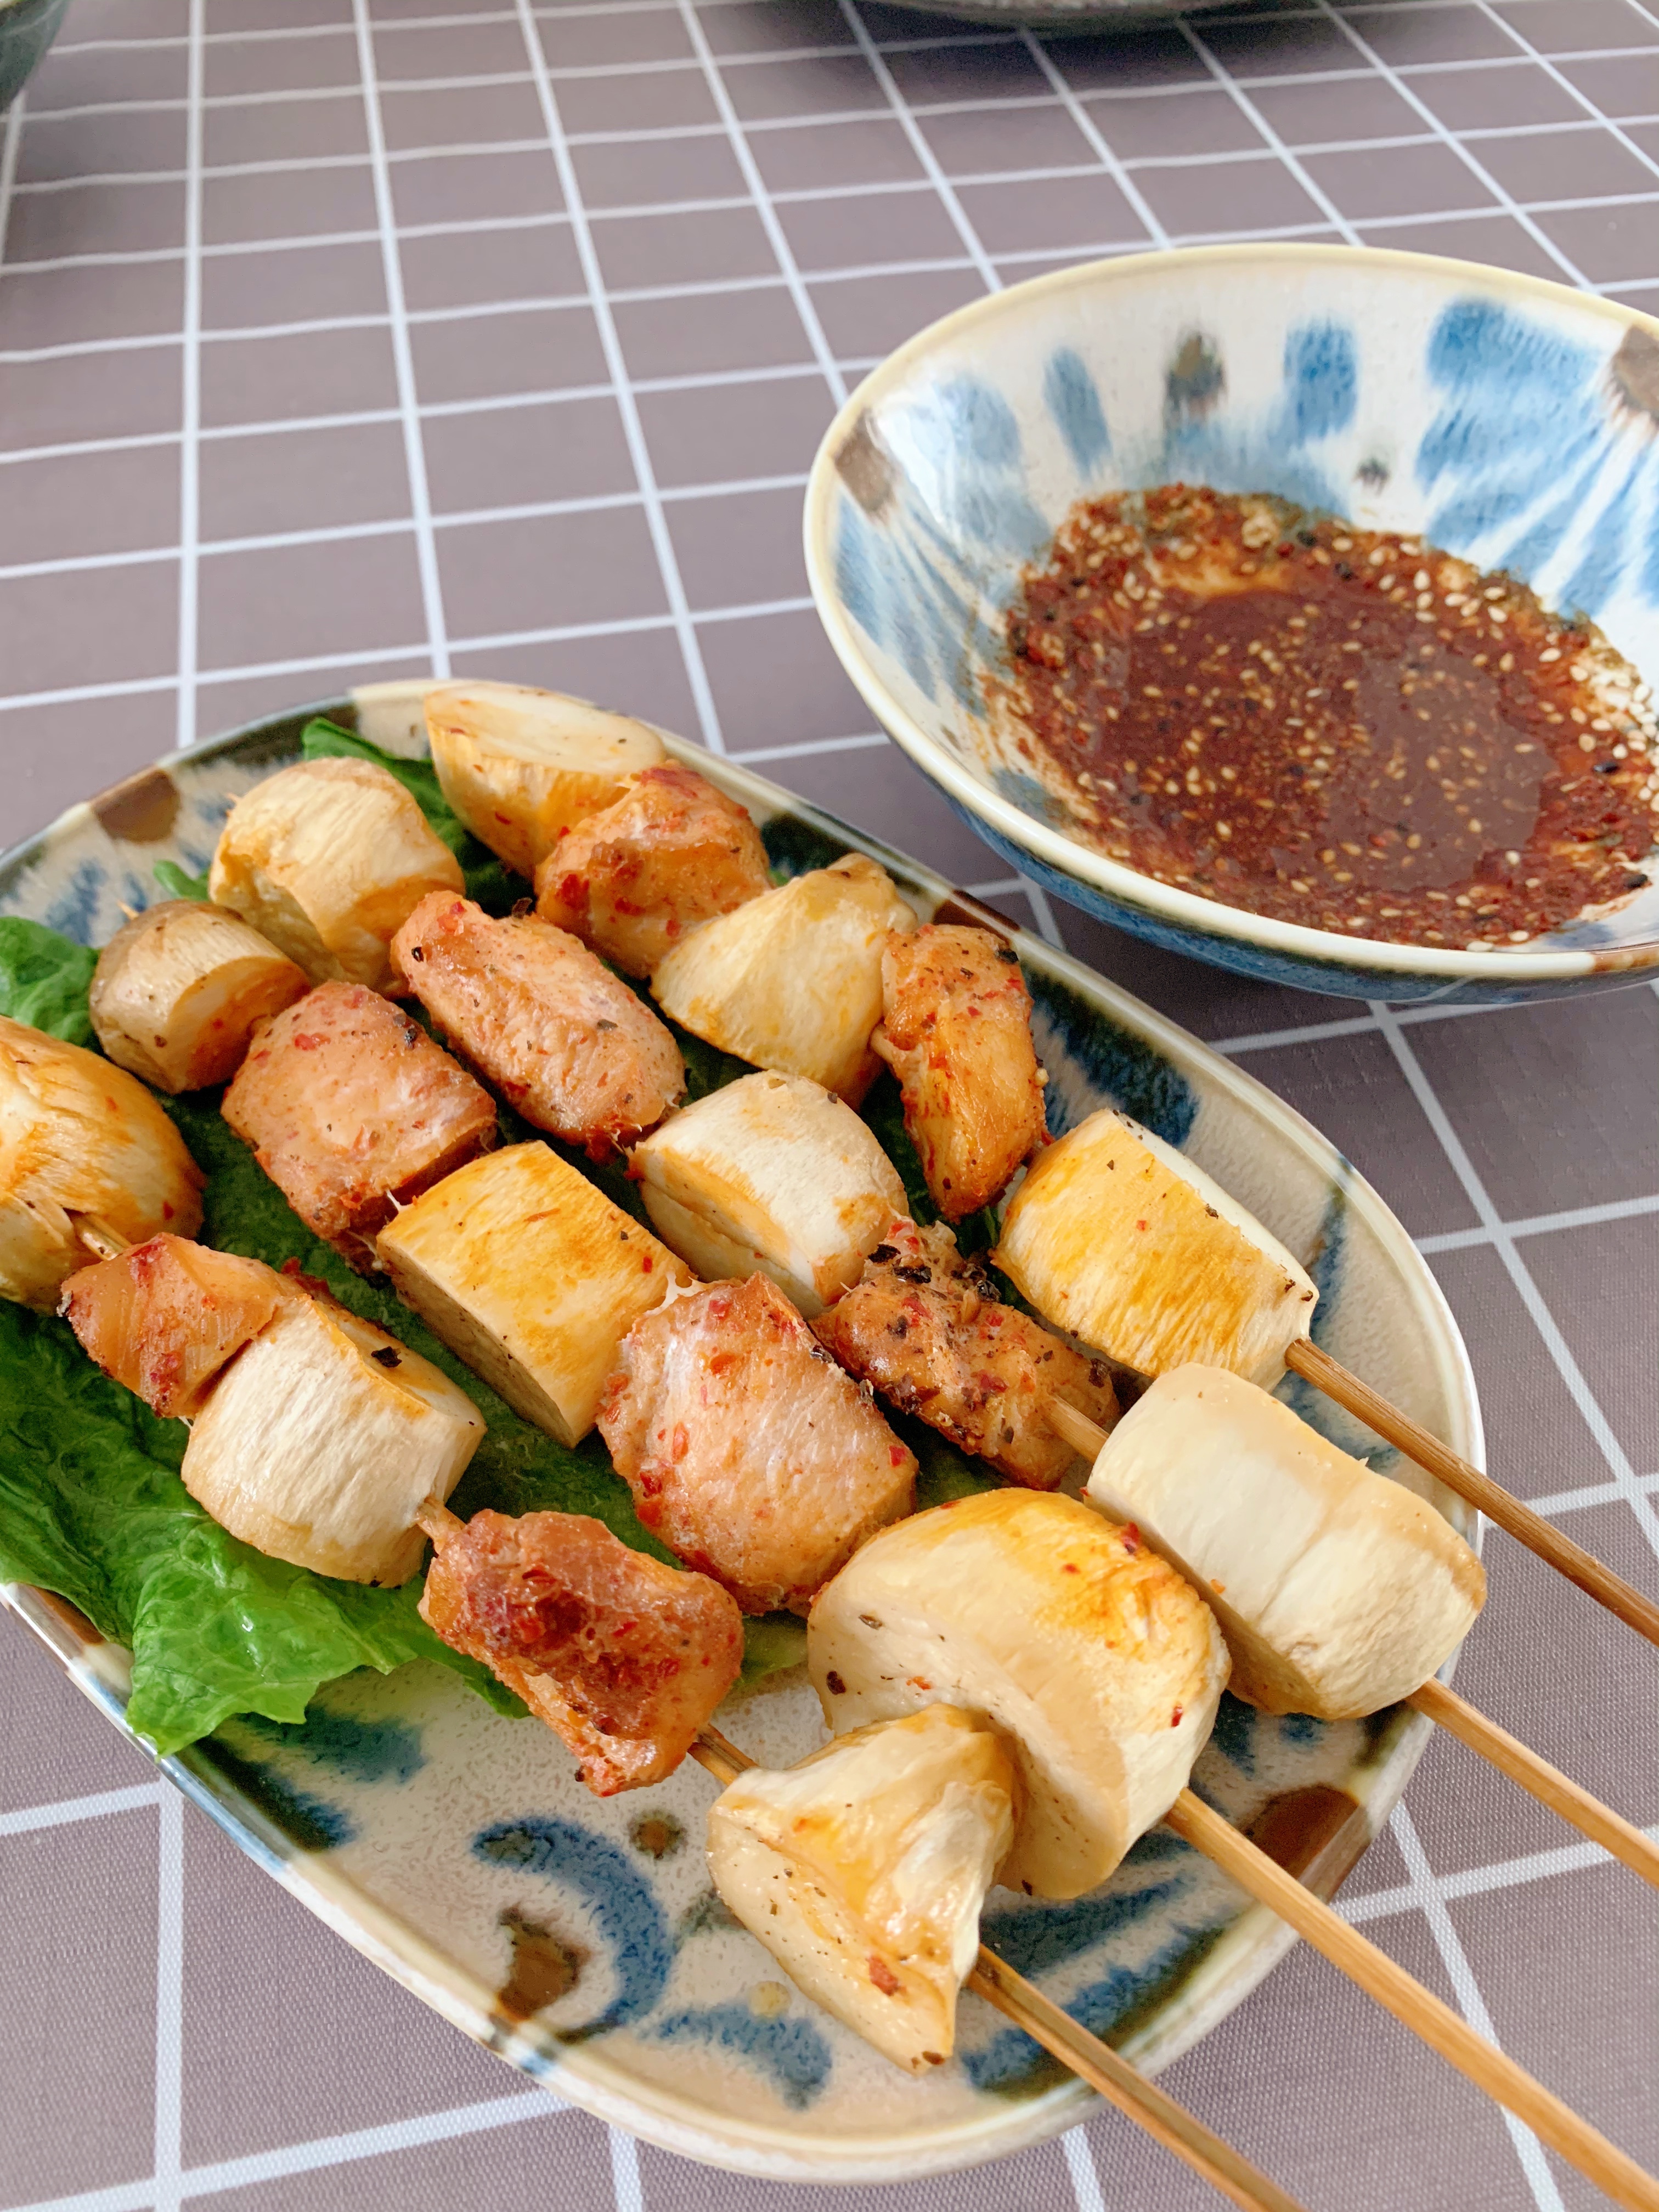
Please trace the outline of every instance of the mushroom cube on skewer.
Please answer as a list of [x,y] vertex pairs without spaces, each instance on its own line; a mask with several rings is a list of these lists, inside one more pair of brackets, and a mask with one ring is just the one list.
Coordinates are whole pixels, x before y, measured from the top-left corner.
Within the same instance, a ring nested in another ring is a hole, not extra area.
[[601,1399],[598,1424],[643,1522],[685,1562],[724,1583],[746,1613],[806,1609],[813,1594],[874,1531],[911,1510],[916,1463],[860,1389],[815,1341],[803,1320],[769,1279],[757,1274],[741,1285],[717,1285],[665,1303],[633,1326]]
[[433,833],[413,796],[386,769],[356,758],[327,758],[295,763],[258,785],[231,808],[209,873],[213,902],[240,915],[316,982],[338,979],[382,988],[388,983],[390,941],[411,910],[429,891],[462,890],[462,873],[454,855]]
[[1046,1898],[1069,1899],[1098,1885],[1175,1800],[1211,1729],[1229,1668],[1225,1644],[1202,1599],[1151,1548],[1067,1497],[1006,1489],[959,1499],[921,1514],[872,1538],[818,1595],[809,1617],[808,1666],[830,1726],[837,1734],[944,1700],[984,1717],[1009,1739],[1024,1789],[1024,1813],[1001,1881]]
[[449,1347],[520,1413],[566,1444],[574,1444],[591,1430],[602,1384],[630,1327],[674,1288],[689,1286],[691,1274],[678,1258],[545,1144],[532,1141],[489,1154],[449,1176],[399,1212],[378,1238],[379,1258],[401,1297]]
[[436,1534],[437,1548],[420,1605],[422,1615],[444,1641],[483,1662],[552,1729],[581,1763],[581,1780],[599,1797],[662,1780],[678,1765],[741,1672],[743,1620],[729,1595],[704,1576],[678,1571],[625,1546],[596,1518],[544,1510],[514,1518],[488,1510]]
[[1047,1407],[1058,1394],[1105,1430],[1116,1419],[1116,1399],[1104,1362],[1090,1360],[1013,1307],[1000,1303],[983,1267],[962,1258],[950,1230],[941,1224],[924,1230],[904,1218],[892,1223],[866,1261],[860,1279],[815,1323],[816,1333],[842,1364],[902,1412],[915,1415],[1017,1482],[1038,1490],[1056,1487],[1077,1455],[1048,1423]]
[[1127,1115],[1108,1109],[1095,1113],[1041,1153],[1008,1206],[994,1261],[1044,1317],[1122,1364],[1152,1376],[1192,1360],[1223,1367],[1267,1387],[1279,1377],[1289,1346],[1309,1333],[1317,1291],[1294,1255],[1203,1170]]
[[496,1140],[496,1110],[488,1094],[404,1010],[361,985],[323,984],[265,1025],[225,1094],[221,1109],[228,1126],[247,1144],[300,1218],[362,1273],[374,1267],[373,1234],[406,1201]]
[[635,1149],[630,1160],[649,1215],[660,1235],[707,1279],[744,1278],[758,1270],[776,1283],[804,1316],[813,1316],[856,1278],[866,1256],[906,1206],[903,1185],[866,1123],[842,1100],[807,1079],[768,1072],[741,1078],[682,1110]]
[[666,1013],[695,1035],[757,1066],[809,1078],[857,1105],[880,1067],[869,1042],[882,1011],[881,953],[889,932],[914,929],[916,917],[876,861],[855,854],[799,877],[702,926],[667,955],[652,976],[652,990]]
[[1188,1364],[1160,1376],[1122,1420],[1096,1460],[1087,1495],[1111,1516],[1133,1520],[1213,1601],[1234,1658],[1231,1686],[1240,1698],[1273,1713],[1301,1712],[1330,1719],[1358,1717],[1387,1708],[1427,1680],[1466,1635],[1483,1602],[1486,1577],[1478,1559],[1448,1522],[1419,1497],[1352,1458],[1255,1385],[1222,1370]]
[[665,751],[656,732],[642,723],[567,695],[501,682],[455,683],[428,689],[424,707],[432,758],[446,799],[467,828],[510,866],[529,878],[564,829],[611,803],[625,777],[663,762]]
[[976,1957],[982,1899],[1012,1838],[1013,1769],[996,1736],[955,1706],[933,1704],[917,1713],[845,1735],[784,1772],[753,1768],[727,1787],[708,1814],[708,1862],[719,1895],[805,1993],[907,2071],[923,2075],[952,2053],[957,1995]]
[[565,830],[535,869],[538,911],[542,918],[579,937],[630,975],[647,977],[671,949],[698,926],[765,893],[771,887],[765,849],[748,811],[693,769],[672,761],[633,775],[612,803]]
[[296,1284],[259,1261],[215,1250],[182,1237],[163,1233],[76,1273],[64,1283],[61,1309],[86,1352],[108,1374],[164,1418],[189,1418],[198,1413],[216,1376],[286,1305],[307,1294]]
[[88,1216],[124,1242],[140,1242],[164,1229],[191,1237],[200,1225],[203,1177],[167,1115],[142,1083],[99,1054],[0,1016],[0,1296],[48,1311],[55,1307],[61,1282],[107,1248],[82,1238],[81,1223]]
[[180,1471],[186,1490],[229,1533],[267,1554],[338,1579],[395,1587],[417,1571],[425,1540],[416,1521],[423,1506],[447,1499],[484,1435],[484,1423],[470,1399],[435,1367],[380,1329],[324,1297],[307,1296],[289,1302],[222,1371],[196,1418]]
[[257,1023],[281,1011],[310,988],[307,976],[294,963],[234,914],[204,902],[186,899],[161,902],[124,924],[100,954],[88,994],[91,1022],[106,1054],[116,1063],[163,1091],[174,1094],[225,1082],[236,1071]]
[[576,939],[528,915],[495,921],[466,900],[434,896],[415,910],[398,933],[393,950],[400,973],[447,1035],[527,1121],[602,1158],[653,1127],[683,1094],[684,1066],[671,1033],[637,995]]
[[933,1200],[945,1219],[954,1223],[997,1199],[1023,1161],[1047,1140],[1042,1081],[1030,1035],[1030,1001],[1015,951],[988,930],[975,927],[928,924],[911,934],[890,934],[883,956],[884,1015],[872,1043],[901,1082],[906,1128],[915,1146]]

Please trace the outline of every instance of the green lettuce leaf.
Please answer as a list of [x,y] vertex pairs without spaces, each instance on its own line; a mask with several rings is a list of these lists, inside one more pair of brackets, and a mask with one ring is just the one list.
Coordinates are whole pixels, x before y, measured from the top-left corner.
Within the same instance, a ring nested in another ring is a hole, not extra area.
[[208,875],[191,876],[176,863],[163,859],[155,864],[153,872],[157,882],[171,896],[204,902],[210,897]]
[[98,956],[94,951],[77,945],[40,923],[14,916],[0,916],[0,1012],[67,1042],[85,1047],[94,1042],[88,1008],[88,992]]

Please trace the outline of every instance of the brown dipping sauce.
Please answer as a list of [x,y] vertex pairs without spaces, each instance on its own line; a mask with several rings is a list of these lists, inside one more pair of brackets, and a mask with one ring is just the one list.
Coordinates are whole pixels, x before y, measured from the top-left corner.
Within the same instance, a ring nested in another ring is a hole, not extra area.
[[1420,541],[1306,516],[1275,500],[1173,485],[1082,505],[1057,534],[1048,565],[1028,572],[1006,623],[1013,682],[992,687],[1062,776],[1098,850],[1155,878],[1267,916],[1397,942],[1463,946],[1518,943],[1642,889],[1659,832],[1659,744],[1650,690],[1591,625],[1553,617],[1512,578],[1485,574]]

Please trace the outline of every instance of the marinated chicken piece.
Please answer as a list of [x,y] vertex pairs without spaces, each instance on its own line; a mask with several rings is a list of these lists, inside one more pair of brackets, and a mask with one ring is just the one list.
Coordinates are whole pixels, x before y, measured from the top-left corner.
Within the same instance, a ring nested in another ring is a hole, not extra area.
[[164,1418],[189,1418],[197,1413],[213,1380],[241,1348],[269,1324],[282,1307],[305,1292],[262,1261],[215,1250],[165,1232],[67,1278],[60,1309],[88,1356],[106,1373]]
[[997,1200],[1023,1161],[1047,1140],[1043,1085],[1030,1036],[1030,1000],[1014,951],[982,927],[929,924],[911,933],[890,933],[882,958],[884,1016],[872,1039],[872,1049],[893,1068],[901,1085],[905,1126],[919,1154],[930,1194],[943,1217],[953,1223]]
[[373,1323],[351,1314],[325,1294],[295,1296],[221,1373],[193,1423],[179,1474],[188,1492],[230,1534],[269,1555],[331,1577],[389,1587],[399,1586],[418,1571],[425,1544],[418,1516],[451,1494],[486,1431],[473,1401],[434,1366]]
[[757,1274],[741,1285],[716,1285],[664,1304],[633,1326],[601,1399],[598,1422],[617,1472],[630,1485],[641,1520],[687,1563],[724,1583],[746,1613],[806,1609],[814,1594],[874,1531],[912,1510],[915,1462],[862,1391],[816,1342],[800,1316],[769,1279]]
[[800,875],[702,926],[669,951],[652,977],[652,992],[670,1018],[716,1047],[760,1066],[808,1078],[857,1106],[880,1069],[869,1040],[882,1014],[882,951],[889,933],[913,929],[916,917],[878,863],[855,853],[826,867]]
[[127,921],[100,953],[89,992],[89,1015],[102,1048],[113,1061],[157,1087],[173,1094],[225,1082],[240,1063],[257,1024],[301,997],[310,987],[305,973],[240,918],[206,902],[182,899],[161,902]]
[[808,1621],[808,1668],[829,1724],[836,1735],[944,1701],[963,1706],[1003,1734],[1024,1784],[1014,1847],[998,1879],[1043,1898],[1072,1899],[1097,1887],[1175,1801],[1213,1725],[1230,1661],[1218,1626],[1196,1592],[1129,1528],[1116,1528],[1077,1499],[1004,1488],[939,1505],[873,1537],[819,1595]]
[[670,763],[638,772],[612,804],[565,830],[536,869],[537,911],[543,919],[582,939],[629,975],[648,976],[670,949],[698,925],[760,896],[770,887],[766,853],[748,811],[690,768]]
[[210,866],[210,892],[214,903],[239,914],[316,983],[336,979],[380,988],[389,981],[388,945],[402,921],[428,892],[463,888],[459,863],[432,830],[414,797],[388,770],[357,758],[324,758],[295,763],[254,787],[230,811]]
[[496,1142],[496,1114],[489,1096],[405,1011],[361,985],[323,984],[265,1026],[223,1097],[222,1112],[302,1221],[362,1273],[374,1267],[374,1235],[403,1204]]
[[548,1145],[538,1140],[505,1148],[458,1170],[400,1212],[377,1238],[378,1255],[398,1294],[453,1351],[520,1413],[568,1445],[575,1445],[591,1431],[602,1385],[614,1366],[621,1342],[635,1319],[693,1278],[681,1261]]
[[1120,1364],[1150,1376],[1192,1362],[1228,1369],[1269,1389],[1283,1372],[1289,1346],[1310,1333],[1318,1291],[1311,1279],[1285,1245],[1193,1160],[1119,1111],[1102,1109],[1043,1150],[1006,1209],[994,1262],[1044,1318]]
[[907,2071],[921,2075],[953,2051],[957,1993],[975,1960],[983,1898],[1012,1839],[1015,1774],[997,1735],[958,1706],[935,1703],[919,1712],[841,1736],[786,1771],[750,1769],[726,1788],[708,1813],[708,1865],[720,1896],[803,1991]]
[[1048,1423],[1046,1407],[1057,1394],[1108,1430],[1117,1418],[1115,1391],[1103,1363],[1087,1359],[1013,1307],[999,1303],[983,1269],[959,1255],[951,1231],[942,1224],[924,1230],[904,1219],[895,1222],[866,1263],[861,1279],[814,1324],[817,1334],[846,1368],[902,1412],[918,1416],[968,1452],[981,1455],[1015,1481],[1034,1489],[1054,1489],[1076,1455]]
[[164,1229],[191,1237],[201,1224],[202,1176],[171,1121],[143,1083],[99,1054],[0,1016],[0,1296],[51,1313],[64,1278],[109,1250],[106,1231],[118,1243],[137,1243]]
[[486,1510],[441,1533],[420,1606],[421,1614],[445,1642],[484,1663],[551,1729],[581,1763],[581,1780],[599,1798],[657,1782],[673,1771],[738,1678],[743,1658],[743,1619],[729,1594],[703,1575],[678,1571],[625,1546],[594,1517],[543,1510],[515,1518]]
[[1245,1379],[1213,1367],[1188,1365],[1165,1371],[1144,1394],[1097,1458],[1085,1495],[1112,1519],[1133,1522],[1212,1605],[1233,1656],[1232,1692],[1265,1711],[1346,1720],[1384,1710],[1427,1681],[1466,1636],[1483,1603],[1486,1580],[1479,1560],[1443,1517],[1422,1498],[1341,1451],[1285,1406]]
[[526,1120],[604,1158],[654,1125],[684,1092],[684,1067],[673,1038],[656,1016],[576,938],[528,915],[495,921],[467,900],[435,896],[422,902],[397,935],[392,951],[400,972],[440,1026]]
[[629,775],[661,762],[665,756],[659,736],[647,725],[568,695],[501,682],[472,681],[430,687],[424,697],[425,722],[434,766],[447,803],[471,832],[521,874],[531,877],[562,830],[612,802]]
[[661,1236],[706,1279],[743,1279],[757,1271],[770,1277],[805,1316],[814,1316],[857,1278],[865,1257],[906,1204],[902,1184],[867,1125],[841,1099],[805,1078],[761,1071],[723,1086],[677,1114],[631,1154],[630,1171],[639,1181],[647,1211]]

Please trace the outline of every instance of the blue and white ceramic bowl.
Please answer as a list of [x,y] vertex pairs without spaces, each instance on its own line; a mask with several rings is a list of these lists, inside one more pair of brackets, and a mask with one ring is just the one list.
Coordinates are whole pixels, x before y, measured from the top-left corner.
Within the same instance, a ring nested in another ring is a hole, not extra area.
[[1370,1000],[1497,1002],[1638,981],[1659,965],[1659,884],[1651,883],[1608,920],[1579,922],[1512,950],[1464,951],[1395,945],[1261,917],[1155,881],[1084,843],[1058,772],[1044,780],[987,708],[981,678],[1002,665],[1003,620],[1022,573],[1078,501],[1175,481],[1274,495],[1370,528],[1407,533],[1528,584],[1552,609],[1589,616],[1650,683],[1659,678],[1659,322],[1602,300],[1480,265],[1340,246],[1247,244],[1127,258],[1063,270],[980,301],[919,333],[864,382],[828,431],[808,484],[805,528],[809,577],[820,616],[848,674],[883,725],[991,847],[1059,896],[1152,942],[1279,983]]
[[[770,1956],[726,1915],[709,1886],[702,1838],[714,1784],[690,1762],[659,1787],[595,1802],[550,1730],[494,1713],[445,1670],[415,1665],[326,1684],[299,1725],[236,1720],[164,1765],[173,1778],[238,1844],[322,1920],[476,2039],[558,2094],[676,2152],[779,2179],[869,2183],[966,2166],[1052,2136],[1087,2113],[1090,2094],[976,1996],[964,1996],[952,2061],[913,2081],[780,1982]],[[1105,1103],[1124,1107],[1217,1176],[1291,1247],[1321,1286],[1316,1339],[1468,1458],[1482,1463],[1481,1423],[1466,1352],[1431,1270],[1403,1228],[1333,1145],[1248,1074],[1064,953],[1018,935],[1056,1133]],[[1290,1931],[1166,1830],[1151,1832],[1098,1891],[1063,1905],[992,1893],[986,1938],[1054,1998],[1152,2072],[1187,2050],[1237,2006],[1290,1946]],[[71,811],[0,862],[0,914],[23,914],[94,945],[157,895],[156,863],[204,869],[232,800],[298,757],[303,712],[170,758]],[[1352,1723],[1267,1717],[1229,1698],[1194,1774],[1198,1789],[1325,1895],[1346,1874],[1398,1801],[1431,1729],[1407,1706]],[[963,914],[959,894],[930,872],[733,764],[670,736],[665,741],[751,811],[775,869],[795,873],[855,849],[874,855],[921,915]],[[0,1595],[125,1733],[131,1657],[58,1598],[0,1584]],[[818,1705],[799,1667],[733,1694],[720,1714],[726,1732],[765,1764],[788,1765],[824,1740]],[[1284,1395],[1337,1442],[1428,1497],[1467,1534],[1470,1510],[1291,1377]],[[315,709],[354,722],[358,702],[336,700]],[[401,732],[369,710],[374,737],[394,744]]]

